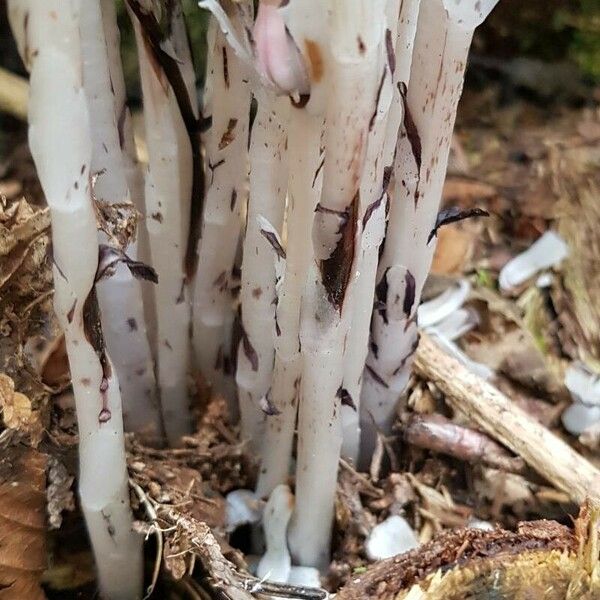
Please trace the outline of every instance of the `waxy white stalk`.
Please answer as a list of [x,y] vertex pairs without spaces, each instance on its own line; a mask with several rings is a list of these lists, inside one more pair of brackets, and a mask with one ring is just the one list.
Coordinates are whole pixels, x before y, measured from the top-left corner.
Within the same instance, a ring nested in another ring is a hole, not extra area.
[[[124,167],[131,200],[141,216],[136,233],[137,255],[138,259],[145,264],[149,264],[151,259],[150,255],[148,234],[146,222],[147,217],[144,195],[144,175],[142,167],[139,161],[134,135],[133,119],[127,104],[127,99],[121,54],[121,38],[117,22],[116,6],[114,0],[100,0],[108,55],[108,60],[111,84],[114,96],[115,110],[119,131],[119,140],[122,146]],[[140,281],[144,305],[144,311],[146,319],[145,326],[153,359],[155,362],[156,338],[154,295],[153,283],[148,281]],[[156,399],[156,409],[161,417],[159,394],[155,393]]]
[[[328,51],[327,42],[328,18],[313,19],[315,15],[327,15],[320,0],[297,0],[283,8],[274,9],[272,0],[263,0],[259,6],[259,15],[266,7],[265,29],[281,27],[280,19],[285,19],[285,28],[290,34],[283,40],[270,37],[262,41],[262,52],[268,57],[269,70],[280,72],[280,78],[294,80],[295,76],[282,74],[282,66],[308,77],[307,105],[302,107],[302,100],[291,109],[288,133],[288,195],[286,219],[286,259],[285,272],[278,297],[276,316],[278,328],[275,344],[276,353],[271,392],[271,402],[279,414],[268,416],[262,445],[261,460],[257,492],[260,497],[267,497],[277,485],[288,480],[300,391],[302,360],[299,338],[301,298],[307,282],[308,270],[314,259],[311,246],[306,244],[311,236],[315,208],[320,197],[322,182],[322,162],[321,143],[323,128],[323,111],[318,110],[319,89],[323,87],[323,61]],[[267,27],[267,20],[277,21]],[[298,63],[298,51],[302,62]]]
[[[181,436],[191,432],[191,419],[189,407],[188,377],[190,372],[191,346],[189,337],[190,315],[189,291],[185,268],[193,174],[192,149],[189,136],[176,96],[147,33],[134,15],[133,19],[137,45],[144,105],[144,118],[149,162],[146,177],[145,196],[151,263],[158,275],[158,283],[155,287],[157,377],[160,391],[164,425],[169,443],[176,444]],[[183,55],[176,61],[185,82],[185,71],[181,66],[187,57]],[[188,103],[196,110],[196,99],[193,95]],[[188,95],[193,92],[186,81]],[[178,32],[177,26],[173,26],[171,31]]]
[[[364,166],[370,122],[376,109],[378,81],[378,51],[384,35],[383,11],[385,4],[383,0],[331,0],[330,60],[324,65],[328,88],[322,194],[315,213],[312,235],[314,258],[302,307],[300,338],[304,361],[298,422],[298,443],[296,481],[296,507],[289,533],[290,550],[300,565],[324,567],[328,562],[337,471],[341,447],[341,391],[344,372],[343,357],[349,331],[359,251],[358,246],[362,225],[359,220],[360,182]],[[326,18],[323,12],[313,18]]]
[[368,460],[378,430],[389,433],[394,417],[397,403],[407,384],[417,340],[416,313],[424,283],[430,268],[435,242],[428,239],[435,224],[441,198],[458,101],[461,94],[467,57],[474,29],[488,15],[498,0],[429,0],[421,3],[408,86],[400,86],[404,110],[403,128],[398,143],[388,227],[378,274],[375,309],[373,315],[372,338],[363,387],[363,457]]
[[288,478],[300,391],[302,367],[302,356],[300,350],[300,308],[302,295],[307,282],[309,268],[314,259],[306,240],[310,240],[315,208],[320,196],[320,185],[323,179],[318,175],[321,158],[320,149],[323,119],[309,115],[306,108],[291,108],[288,143],[289,180],[288,189],[286,262],[284,275],[279,294],[276,315],[278,328],[275,344],[276,353],[270,400],[279,413],[267,418],[261,453],[261,465],[257,490],[258,497],[267,497],[278,484],[285,483]]
[[[144,190],[144,180],[142,170],[138,161],[131,113],[128,107],[123,69],[121,58],[121,39],[118,27],[115,2],[111,0],[100,0],[107,53],[111,88],[113,92],[116,119],[119,135],[119,141],[123,155],[123,166],[131,200],[139,212],[145,217]],[[139,251],[138,255],[140,260],[147,261],[148,256],[143,253],[148,251],[144,246],[147,241],[147,234],[144,222],[138,226],[137,242]]]
[[[419,8],[421,0],[410,0],[401,3],[396,33],[395,56],[395,66],[393,74],[392,99],[386,129],[386,136],[383,152],[386,159],[384,168],[394,167],[397,140],[404,115],[404,108],[399,86],[406,83],[409,79]],[[371,416],[373,397],[370,390],[370,380],[365,371],[363,361],[363,371],[359,389],[362,402],[357,402],[357,412],[351,411],[347,408],[343,414],[345,418],[345,430],[344,435],[347,455],[357,461],[361,445],[369,448],[364,454],[366,459],[361,466],[365,468],[370,459],[376,435],[376,430]],[[393,185],[393,175],[388,172],[384,174],[387,185],[385,201],[388,205],[394,198],[390,196],[390,185]],[[376,268],[374,280],[370,280],[372,294],[371,299],[373,304],[375,287],[378,277]],[[376,252],[379,260],[380,245],[375,249],[371,248],[369,255],[371,261],[375,260],[372,253]],[[360,440],[357,444],[355,430],[357,418],[359,422]],[[367,347],[363,345],[358,351],[365,352],[360,356],[366,359],[369,353]],[[370,345],[371,352],[375,346]],[[370,316],[369,325],[373,321]]]
[[268,93],[260,93],[257,98],[258,106],[251,134],[250,155],[250,191],[248,204],[246,230],[243,247],[242,276],[240,293],[242,334],[238,350],[236,380],[238,385],[242,432],[243,438],[248,441],[252,450],[258,451],[266,414],[271,412],[270,390],[273,367],[276,331],[275,307],[276,303],[276,285],[279,266],[286,259],[277,236],[282,227],[287,187],[287,124],[290,106],[289,100],[284,97],[278,98]]
[[385,43],[381,46],[379,54],[381,79],[379,84],[378,105],[371,124],[365,168],[361,182],[360,215],[364,230],[361,238],[358,270],[359,274],[356,286],[356,300],[349,340],[346,348],[344,382],[344,396],[346,403],[342,408],[343,432],[344,441],[341,454],[357,463],[360,447],[360,399],[365,361],[368,353],[368,344],[379,251],[385,232],[386,211],[388,203],[388,187],[390,182],[398,133],[402,118],[403,109],[397,86],[399,82],[407,79],[411,60],[406,60],[405,54],[411,55],[420,0],[407,0],[401,3],[396,0],[388,0],[386,6],[386,22]]
[[257,569],[257,576],[262,579],[284,583],[288,581],[291,571],[291,559],[287,545],[287,529],[294,505],[294,498],[288,486],[282,484],[277,486],[272,492],[264,508],[263,515],[263,526],[265,535],[266,551],[260,560]]
[[141,537],[132,531],[132,516],[129,503],[120,393],[118,380],[104,346],[94,286],[98,260],[98,242],[90,179],[93,145],[88,104],[82,78],[81,20],[86,9],[84,2],[50,0],[29,5],[27,44],[32,50],[29,143],[51,214],[54,269],[55,311],[64,331],[76,404],[79,435],[79,494],[96,561],[101,592],[105,598],[128,600],[141,597],[142,571]]
[[[160,413],[158,408],[153,363],[146,331],[141,282],[133,277],[125,264],[120,264],[111,277],[100,282],[97,287],[104,332],[108,348],[118,373],[124,407],[125,428],[141,433],[148,439],[158,441],[161,435]],[[86,0],[82,3],[81,30],[83,61],[83,80],[90,113],[93,117],[90,122],[92,134],[93,150],[91,167],[92,173],[98,173],[93,193],[97,201],[115,205],[132,206],[129,212],[133,212],[124,152],[126,106],[119,101],[121,114],[116,114],[117,102],[109,66],[109,57],[100,0]],[[137,260],[137,243],[134,239],[126,251],[133,260]],[[101,231],[100,243],[110,244],[108,236]]]
[[197,366],[216,392],[226,396],[234,416],[237,411],[232,374],[227,372],[227,366],[231,364],[230,329],[228,325],[233,321],[232,276],[242,223],[242,213],[247,198],[248,158],[248,135],[251,94],[244,65],[227,44],[225,37],[213,18],[208,35],[208,62],[204,113],[212,118],[212,125],[205,137],[205,160],[207,175],[207,187],[201,237],[198,252],[198,274],[195,280],[193,296],[193,342]]

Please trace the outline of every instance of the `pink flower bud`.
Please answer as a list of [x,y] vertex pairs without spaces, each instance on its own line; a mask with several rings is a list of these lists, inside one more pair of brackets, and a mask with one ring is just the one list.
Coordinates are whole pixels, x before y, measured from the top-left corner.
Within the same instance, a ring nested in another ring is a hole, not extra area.
[[286,93],[308,93],[310,87],[307,72],[301,54],[287,30],[283,18],[278,9],[279,2],[275,0],[261,0],[253,30],[257,67],[261,75],[281,92]]

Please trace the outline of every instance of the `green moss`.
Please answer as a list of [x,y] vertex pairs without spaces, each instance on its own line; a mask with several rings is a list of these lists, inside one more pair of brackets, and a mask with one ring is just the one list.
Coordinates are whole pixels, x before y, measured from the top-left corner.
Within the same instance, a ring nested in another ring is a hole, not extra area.
[[572,41],[569,50],[569,54],[578,65],[584,74],[596,82],[600,82],[600,2],[596,0],[580,0],[580,11],[571,13],[558,13],[557,18],[568,26],[572,27],[573,31]]
[[477,287],[482,287],[492,289],[496,289],[496,283],[494,278],[492,274],[489,270],[482,268],[477,269],[475,278]]

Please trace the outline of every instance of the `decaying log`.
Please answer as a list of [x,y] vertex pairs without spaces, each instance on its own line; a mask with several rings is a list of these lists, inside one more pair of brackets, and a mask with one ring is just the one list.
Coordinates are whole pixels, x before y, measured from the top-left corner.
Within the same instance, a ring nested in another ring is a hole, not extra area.
[[474,529],[445,530],[430,542],[414,550],[380,562],[353,580],[336,595],[336,600],[361,600],[367,598],[374,600],[459,600],[465,598],[542,598],[552,600],[596,598],[600,587],[597,552],[597,511],[585,505],[573,531],[553,521],[520,522],[516,532],[501,530],[485,531]]
[[569,495],[576,503],[581,504],[588,498],[600,501],[600,471],[557,436],[536,421],[492,385],[473,373],[454,358],[446,354],[431,337],[422,332],[414,367],[420,375],[435,384],[446,396],[446,400],[452,408],[464,414],[479,428],[523,458],[525,462],[555,486]]

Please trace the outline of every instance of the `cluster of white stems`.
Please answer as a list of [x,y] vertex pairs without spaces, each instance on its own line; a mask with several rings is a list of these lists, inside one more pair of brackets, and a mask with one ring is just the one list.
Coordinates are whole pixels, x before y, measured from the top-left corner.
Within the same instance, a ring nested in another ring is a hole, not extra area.
[[[356,463],[368,461],[378,432],[390,431],[397,402],[406,386],[417,338],[416,312],[434,249],[440,199],[471,36],[498,0],[261,0],[255,15],[253,0],[205,0],[199,5],[211,11],[205,86],[200,102],[179,0],[126,0],[136,36],[143,97],[147,165],[138,163],[118,48],[119,37],[113,0],[8,0],[11,26],[31,78],[29,142],[51,213],[56,315],[64,329],[76,402],[80,441],[79,493],[97,563],[100,589],[106,598],[141,598],[141,540],[132,530],[123,431],[135,431],[149,443],[175,445],[192,430],[189,375],[198,370],[217,393],[227,397],[232,418],[241,420],[241,435],[261,463],[255,497],[283,504],[290,564],[323,568],[328,562],[338,464],[341,453]],[[134,207],[142,216],[127,246],[111,227],[98,228],[98,214],[131,215]],[[289,565],[276,571],[282,581],[289,576]],[[294,496],[280,491],[293,481]]]

